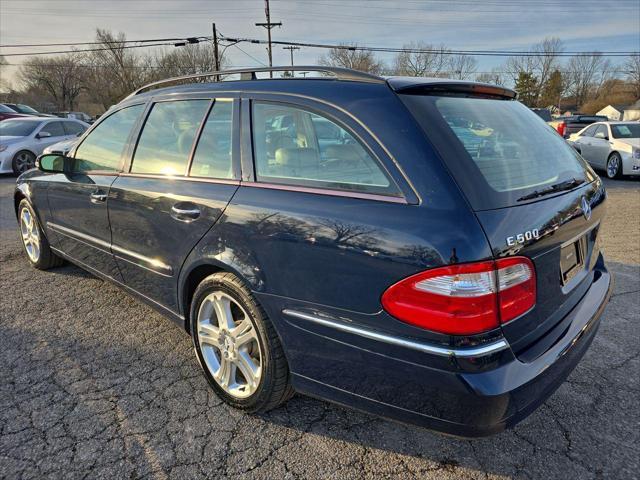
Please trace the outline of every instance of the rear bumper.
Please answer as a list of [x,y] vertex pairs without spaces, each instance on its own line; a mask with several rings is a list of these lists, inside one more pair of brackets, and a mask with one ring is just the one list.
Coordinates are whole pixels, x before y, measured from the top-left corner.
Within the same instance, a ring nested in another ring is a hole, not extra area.
[[[446,355],[435,354],[385,342],[332,327],[329,323],[319,323],[292,316],[290,307],[287,314],[274,315],[273,308],[280,302],[268,301],[271,318],[275,318],[291,366],[293,385],[299,392],[377,415],[463,437],[474,437],[490,435],[511,427],[531,413],[553,393],[573,370],[592,342],[599,325],[599,320],[612,290],[612,279],[601,258],[596,267],[593,283],[578,305],[568,315],[571,319],[566,333],[542,355],[528,364],[518,360],[508,346],[476,357],[454,349]],[[344,320],[335,318],[336,324],[345,324]]]

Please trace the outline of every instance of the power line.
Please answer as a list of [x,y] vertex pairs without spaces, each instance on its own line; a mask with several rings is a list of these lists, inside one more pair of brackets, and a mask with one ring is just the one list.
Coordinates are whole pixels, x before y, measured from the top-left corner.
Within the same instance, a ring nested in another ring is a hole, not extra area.
[[[7,57],[18,56],[31,56],[46,55],[61,54],[78,53],[113,50],[113,47],[108,47],[106,48],[83,49],[58,51],[34,52],[28,53],[24,52],[16,53],[2,54],[1,56]],[[193,44],[198,43],[202,40],[190,41],[193,38],[182,41],[178,43],[154,43],[139,45],[116,45],[115,49],[124,49],[143,48],[159,46],[184,46],[188,44]],[[103,43],[109,44],[113,43],[116,44],[119,42],[100,42]]]
[[[312,43],[285,41],[277,41],[273,40],[272,43],[280,45],[295,46],[313,48],[335,49],[357,51],[385,52],[386,53],[434,53],[448,55],[459,55],[498,56],[518,56],[541,57],[556,56],[560,57],[581,56],[591,56],[595,54],[603,56],[620,56],[639,55],[640,51],[609,51],[597,52],[575,51],[567,51],[550,53],[546,52],[518,51],[496,50],[462,50],[408,48],[386,47],[370,47],[354,45]],[[257,44],[262,44],[267,43],[263,40],[248,38],[236,38],[224,37],[224,40]]]
[[0,48],[34,47],[68,46],[92,45],[115,44],[141,43],[158,42],[181,41],[195,39],[208,39],[211,37],[202,36],[197,37],[186,37],[164,38],[153,39],[133,40],[96,41],[90,42],[43,43],[37,44],[0,44]]

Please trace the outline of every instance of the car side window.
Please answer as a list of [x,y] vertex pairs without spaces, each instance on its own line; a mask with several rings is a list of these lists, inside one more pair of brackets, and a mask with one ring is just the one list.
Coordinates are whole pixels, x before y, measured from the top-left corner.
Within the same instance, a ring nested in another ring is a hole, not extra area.
[[608,130],[606,126],[607,125],[600,124],[597,128],[594,134],[594,136],[595,136],[602,139],[607,139],[608,137]]
[[51,137],[66,136],[63,125],[63,122],[58,121],[48,122],[45,126],[43,126],[39,133],[49,133]]
[[190,176],[225,179],[233,179],[232,156],[232,101],[222,100],[216,100],[208,116],[197,144],[190,170]]
[[71,122],[62,122],[64,127],[65,133],[67,135],[77,135],[84,132],[86,129],[84,126],[78,123],[70,121]]
[[589,127],[588,127],[582,134],[581,136],[586,137],[593,137],[598,126],[597,125],[593,125]]
[[136,173],[161,174],[168,175],[184,175],[191,150],[197,132],[210,103],[210,100],[182,100],[176,101],[161,102],[154,104],[143,127],[134,155],[131,172]]
[[278,104],[255,102],[253,109],[253,134],[256,175],[259,182],[279,183],[291,185],[352,191],[365,193],[398,194],[397,189],[383,168],[353,136],[343,128],[323,116],[301,109]]
[[126,147],[131,131],[140,115],[144,109],[144,105],[134,105],[120,110],[108,116],[93,129],[79,146],[75,154],[75,160],[74,171],[117,171],[120,167],[122,155]]

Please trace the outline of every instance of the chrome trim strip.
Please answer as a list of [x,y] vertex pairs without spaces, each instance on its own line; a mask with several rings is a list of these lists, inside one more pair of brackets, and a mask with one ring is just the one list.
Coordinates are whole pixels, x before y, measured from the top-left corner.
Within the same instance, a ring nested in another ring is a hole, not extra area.
[[361,193],[357,192],[336,190],[312,187],[296,186],[264,182],[259,182],[243,181],[240,185],[244,187],[262,188],[307,193],[313,194],[334,196],[370,200],[392,203],[404,204],[407,205],[408,203],[405,198],[377,194]]
[[149,179],[172,181],[181,181],[196,182],[217,184],[234,185],[236,186],[240,185],[240,180],[228,179],[220,179],[200,177],[190,176],[165,175],[157,174],[141,174],[125,172],[118,173],[118,177],[127,177]]
[[[126,261],[141,268],[151,271],[157,274],[169,277],[173,275],[173,271],[172,267],[158,260],[147,257],[109,243],[92,236],[85,234],[51,222],[47,222],[47,226],[51,228],[53,231],[61,234],[92,247],[99,249],[115,256],[119,259]],[[122,254],[149,265],[142,265],[129,259],[123,257]]]
[[509,345],[505,339],[501,339],[481,346],[461,348],[449,348],[402,338],[375,332],[370,330],[341,323],[309,314],[288,309],[284,309],[282,313],[288,316],[308,321],[338,330],[381,342],[440,356],[465,358],[482,356],[492,354],[509,348]]

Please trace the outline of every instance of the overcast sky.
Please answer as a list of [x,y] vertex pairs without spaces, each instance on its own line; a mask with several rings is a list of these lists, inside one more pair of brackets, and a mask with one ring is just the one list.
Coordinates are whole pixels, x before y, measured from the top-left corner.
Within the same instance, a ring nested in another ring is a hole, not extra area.
[[[413,40],[437,44],[443,43],[453,49],[485,49],[522,50],[548,36],[558,36],[564,41],[566,50],[640,50],[640,0],[407,0],[401,1],[271,0],[272,21],[282,21],[283,27],[273,29],[273,38],[278,40],[327,43],[354,42],[362,45],[399,47]],[[211,22],[215,21],[219,31],[228,36],[266,38],[266,30],[253,24],[264,21],[264,0],[0,0],[0,44],[46,43],[93,40],[98,27],[124,32],[129,39],[211,35]],[[227,52],[234,66],[259,65],[268,61],[264,45],[239,44],[247,54],[232,46]],[[306,48],[295,53],[295,63],[315,63],[322,50]],[[506,59],[480,57],[478,71],[484,71],[502,63]],[[289,64],[289,52],[278,46],[274,48],[274,64]],[[51,49],[52,48],[0,48],[0,54]],[[2,77],[13,79],[17,66],[3,68]],[[29,57],[6,57],[11,64],[27,61]],[[382,60],[391,61],[391,56],[380,56]]]

